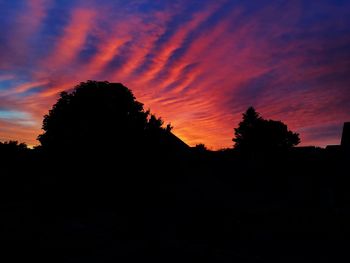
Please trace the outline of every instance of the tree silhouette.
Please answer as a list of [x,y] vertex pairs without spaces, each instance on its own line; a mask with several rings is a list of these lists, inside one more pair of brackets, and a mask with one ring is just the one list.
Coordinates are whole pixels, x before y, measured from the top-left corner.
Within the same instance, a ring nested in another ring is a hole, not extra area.
[[131,150],[145,145],[147,140],[151,139],[156,139],[158,134],[163,132],[167,132],[167,128],[162,128],[163,121],[143,109],[143,104],[137,101],[131,91],[120,83],[99,82],[95,81],[82,82],[71,92],[62,92],[57,102],[44,118],[42,128],[45,132],[37,137],[43,148],[51,150],[68,149],[104,148],[108,147],[121,150]]
[[208,151],[207,146],[206,148],[205,144],[201,143],[196,145],[195,146],[193,149],[195,152],[204,152]]
[[11,141],[0,142],[0,148],[3,149],[7,149],[13,151],[27,151],[28,149],[27,145],[24,143],[20,143],[17,141],[13,141],[9,140]]
[[30,150],[25,143],[20,143],[17,141],[7,141],[5,142],[0,142],[0,156],[3,161],[4,158],[8,158],[7,159],[21,156],[27,154]]
[[288,129],[287,125],[280,121],[268,120],[263,119],[260,115],[253,107],[249,107],[245,113],[243,113],[243,120],[239,124],[238,128],[234,129],[235,138],[232,139],[235,143],[235,148],[244,152],[261,152],[268,151],[285,150],[290,148],[300,143],[300,139],[298,134],[293,132]]

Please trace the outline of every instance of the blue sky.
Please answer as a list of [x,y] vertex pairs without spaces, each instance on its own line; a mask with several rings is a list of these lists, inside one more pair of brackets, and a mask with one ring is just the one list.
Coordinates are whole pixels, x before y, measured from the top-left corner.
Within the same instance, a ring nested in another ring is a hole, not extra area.
[[204,143],[214,149],[232,146],[233,129],[238,123],[244,110],[252,104],[265,117],[284,121],[293,130],[300,133],[303,145],[323,145],[339,143],[342,123],[350,120],[350,1],[303,1],[299,0],[249,1],[230,0],[214,1],[207,0],[189,1],[180,0],[166,1],[144,0],[64,1],[45,0],[27,1],[0,1],[0,123],[0,141],[15,139],[33,145],[37,144],[36,137],[40,133],[42,118],[56,100],[58,92],[71,89],[79,83],[90,79],[121,82],[132,90],[138,99],[159,116],[174,126],[174,133],[190,144]]

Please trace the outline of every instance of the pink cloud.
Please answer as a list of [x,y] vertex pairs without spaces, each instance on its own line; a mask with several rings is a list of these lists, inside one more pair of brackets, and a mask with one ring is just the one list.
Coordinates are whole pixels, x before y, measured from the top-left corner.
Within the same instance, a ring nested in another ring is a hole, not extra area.
[[[172,21],[180,18],[184,8],[180,5],[172,5],[171,9],[158,10],[147,14],[135,12],[141,3],[132,2],[133,12],[122,13],[127,9],[122,6],[118,14],[110,11],[111,6],[95,7],[78,5],[71,8],[67,23],[57,36],[54,45],[49,47],[48,56],[36,64],[31,79],[0,93],[17,101],[13,106],[0,99],[0,106],[12,107],[31,113],[35,122],[40,122],[42,117],[56,100],[58,92],[70,89],[80,82],[89,79],[95,79],[122,82],[133,90],[138,100],[175,127],[174,132],[192,146],[202,142],[215,149],[232,146],[233,129],[241,119],[241,113],[251,104],[266,117],[284,121],[294,130],[301,133],[304,144],[316,143],[320,145],[335,142],[336,130],[329,134],[325,131],[350,119],[350,112],[346,110],[347,99],[350,95],[347,89],[350,83],[350,53],[346,47],[350,42],[349,37],[336,35],[330,40],[322,35],[325,27],[332,27],[329,21],[304,27],[300,26],[303,15],[302,1],[282,4],[263,5],[248,16],[244,6],[232,7],[232,3],[228,2],[209,2],[201,8],[194,10],[177,27],[171,27]],[[13,32],[13,36],[22,35],[22,45],[14,46],[15,50],[28,46],[29,36],[38,31],[46,17],[49,1],[33,1],[28,4],[30,14],[37,14],[36,18],[28,19],[28,25],[21,30],[26,33]],[[14,124],[6,124],[10,128],[0,134],[4,139],[7,132],[14,132],[18,128],[18,136],[32,142],[40,130],[39,126],[25,134]],[[44,87],[39,91],[23,98],[19,96],[38,86]],[[322,132],[323,136],[316,137],[317,126]],[[80,55],[89,48],[90,54],[86,57]],[[338,22],[333,22],[339,27],[345,26]],[[231,8],[230,12],[222,12],[226,8]],[[89,42],[89,37],[94,39],[93,43]]]
[[42,68],[47,69],[51,71],[56,71],[74,63],[77,56],[79,52],[83,49],[89,32],[92,28],[96,14],[94,10],[83,8],[77,8],[72,11],[69,23],[65,28],[62,35],[58,39],[55,44],[55,46],[51,53],[42,63]]

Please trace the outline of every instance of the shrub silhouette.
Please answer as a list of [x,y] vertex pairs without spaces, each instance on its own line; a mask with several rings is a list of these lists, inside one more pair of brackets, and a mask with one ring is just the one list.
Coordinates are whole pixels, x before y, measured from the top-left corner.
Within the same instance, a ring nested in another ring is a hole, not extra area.
[[28,149],[27,145],[24,143],[20,143],[17,141],[13,141],[9,140],[11,141],[0,142],[0,148],[2,149],[6,149],[14,151],[27,151]]
[[249,107],[243,115],[243,120],[239,124],[238,128],[234,129],[235,138],[232,139],[235,143],[235,149],[245,152],[256,152],[277,151],[286,150],[300,143],[299,134],[293,132],[288,129],[287,125],[280,121],[268,120],[263,119],[257,111],[253,107]]
[[20,143],[17,141],[8,141],[4,142],[0,142],[0,155],[2,160],[6,159],[15,158],[17,158],[26,155],[30,150],[25,143]]
[[193,147],[193,151],[197,153],[204,153],[208,151],[208,148],[204,145],[206,144],[200,143],[194,146],[196,147]]
[[99,82],[95,81],[81,82],[71,93],[62,92],[57,102],[44,118],[42,128],[45,132],[37,137],[44,149],[55,151],[65,149],[74,150],[93,149],[108,148],[118,150],[131,151],[137,148],[145,147],[152,140],[158,140],[159,134],[168,132],[168,128],[162,128],[163,121],[143,109],[143,104],[137,101],[131,91],[120,83]]

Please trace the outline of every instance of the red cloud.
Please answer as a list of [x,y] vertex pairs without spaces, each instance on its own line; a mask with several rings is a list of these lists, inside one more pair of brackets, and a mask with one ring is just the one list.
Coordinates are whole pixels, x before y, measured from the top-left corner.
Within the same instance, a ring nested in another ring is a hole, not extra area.
[[[321,26],[317,24],[301,27],[303,12],[300,2],[266,5],[247,14],[246,6],[234,6],[229,0],[226,4],[209,2],[201,8],[194,10],[176,27],[171,27],[171,23],[178,20],[184,9],[176,6],[172,9],[159,10],[153,13],[114,13],[105,8],[96,8],[77,6],[72,8],[68,22],[58,36],[53,46],[49,47],[48,56],[35,65],[35,73],[30,80],[9,90],[2,91],[0,95],[17,100],[15,108],[31,113],[35,121],[39,122],[55,100],[58,92],[72,88],[81,81],[96,79],[122,82],[133,90],[137,99],[175,127],[174,132],[192,146],[201,142],[213,148],[228,147],[232,146],[233,129],[241,119],[241,113],[252,104],[265,117],[284,121],[294,130],[301,133],[304,144],[316,143],[323,146],[338,140],[336,129],[342,122],[350,119],[350,112],[346,109],[350,98],[348,87],[350,83],[350,53],[348,49],[350,38],[344,35],[336,35],[330,40],[323,36],[325,27],[332,28],[333,23],[339,27],[345,26],[338,22],[324,21]],[[1,137],[6,140],[6,134],[11,131],[11,139],[17,133],[18,137],[32,143],[39,132],[39,126],[24,134],[20,126],[6,123],[9,129],[2,130]],[[35,33],[47,14],[46,4],[36,4],[29,11],[40,15],[29,24],[26,31]],[[22,98],[18,97],[36,86],[43,86],[38,92]],[[87,57],[79,56],[88,47],[94,51]],[[316,137],[317,128],[324,132]],[[0,105],[10,106],[0,99]],[[89,37],[96,40],[92,43],[88,42]],[[23,43],[29,42],[24,36]]]
[[52,71],[56,71],[74,63],[76,58],[78,54],[84,47],[89,31],[92,30],[93,23],[96,16],[96,12],[90,9],[81,8],[77,8],[72,11],[70,20],[68,24],[65,28],[62,35],[58,39],[55,44],[55,48],[54,48],[49,56],[42,63],[42,69],[48,69]]

